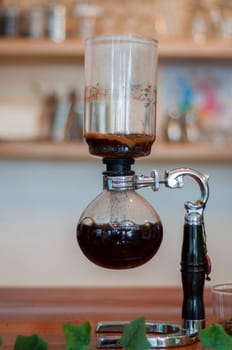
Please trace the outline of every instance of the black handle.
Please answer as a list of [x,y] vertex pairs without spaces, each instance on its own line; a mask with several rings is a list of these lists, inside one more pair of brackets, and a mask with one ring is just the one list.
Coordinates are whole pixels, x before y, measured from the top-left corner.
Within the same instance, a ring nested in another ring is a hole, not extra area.
[[[207,270],[207,264],[205,248],[205,243],[203,233],[204,232],[202,224],[190,223],[185,223],[184,228],[184,233],[181,260],[181,271],[183,291],[182,320],[184,328],[192,328],[192,325],[197,328],[204,328],[205,318],[205,312],[203,296],[205,277]],[[198,325],[198,320],[201,325]]]

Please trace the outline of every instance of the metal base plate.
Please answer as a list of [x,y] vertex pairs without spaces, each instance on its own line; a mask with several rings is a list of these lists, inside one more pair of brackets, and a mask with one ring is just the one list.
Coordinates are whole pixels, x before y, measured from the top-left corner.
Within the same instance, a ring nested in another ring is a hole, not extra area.
[[[151,345],[151,348],[156,348],[173,347],[189,345],[199,341],[197,332],[190,334],[188,330],[181,328],[179,324],[164,322],[146,322],[146,326],[147,338]],[[129,322],[99,322],[96,326],[96,333],[97,337],[96,344],[97,348],[120,348],[119,340],[124,326]]]

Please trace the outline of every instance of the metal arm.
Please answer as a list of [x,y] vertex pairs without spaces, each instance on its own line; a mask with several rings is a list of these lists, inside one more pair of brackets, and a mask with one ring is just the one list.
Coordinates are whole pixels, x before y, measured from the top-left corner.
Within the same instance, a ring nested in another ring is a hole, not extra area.
[[201,194],[201,198],[194,203],[190,202],[191,201],[186,202],[185,207],[187,209],[191,210],[196,210],[204,208],[208,200],[209,194],[208,177],[209,179],[208,175],[204,174],[201,173],[196,170],[189,168],[175,168],[177,169],[172,169],[165,172],[165,177],[164,182],[167,187],[172,188],[182,188],[184,185],[184,178],[185,176],[189,176],[193,178],[198,184],[200,188]]
[[196,181],[200,188],[201,196],[196,202],[186,201],[185,206],[186,210],[193,211],[199,210],[200,212],[205,206],[208,200],[209,194],[208,175],[201,173],[195,169],[187,168],[174,168],[176,169],[166,170],[164,175],[164,179],[160,179],[157,171],[153,170],[150,177],[142,175],[135,177],[135,181],[134,188],[139,189],[146,187],[152,187],[152,191],[159,191],[159,185],[162,184],[171,189],[182,188],[184,187],[184,176],[190,176]]

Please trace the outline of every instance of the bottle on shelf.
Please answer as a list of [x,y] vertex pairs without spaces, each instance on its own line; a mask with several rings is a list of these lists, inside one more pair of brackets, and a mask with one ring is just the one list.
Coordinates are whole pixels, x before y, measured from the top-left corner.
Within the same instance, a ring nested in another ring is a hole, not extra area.
[[57,111],[58,103],[58,97],[56,93],[52,92],[47,95],[44,98],[41,115],[40,118],[40,139],[43,140],[51,140],[52,136],[52,131],[54,124],[55,116]]
[[18,5],[17,2],[13,1],[8,4],[4,6],[1,6],[0,11],[0,36],[2,36],[8,38],[13,38],[19,36],[19,28],[20,10]]
[[83,134],[82,129],[82,121],[83,115],[82,115],[80,107],[81,107],[80,103],[78,100],[77,95],[75,91],[71,91],[68,97],[70,105],[69,111],[65,128],[65,140],[70,141],[74,141],[81,140],[83,139],[82,134]]
[[28,12],[28,19],[27,23],[28,29],[27,28],[28,36],[31,38],[41,38],[46,36],[47,28],[47,13],[46,8],[38,3],[30,7],[29,11]]
[[164,128],[163,134],[164,132],[164,137],[165,141],[178,142],[184,141],[186,137],[185,128],[185,121],[184,119],[179,112],[175,109],[170,109],[165,117]]
[[48,36],[52,41],[57,42],[61,42],[65,40],[66,36],[66,23],[67,19],[66,6],[61,3],[54,1],[50,4],[48,12]]

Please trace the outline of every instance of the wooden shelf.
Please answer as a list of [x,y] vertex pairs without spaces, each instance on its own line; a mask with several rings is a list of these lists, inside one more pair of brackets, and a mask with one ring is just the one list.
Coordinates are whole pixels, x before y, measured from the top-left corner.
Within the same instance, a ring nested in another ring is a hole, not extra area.
[[[46,39],[25,39],[21,38],[19,39],[0,39],[0,58],[9,57],[19,57],[30,58],[35,57],[40,58],[44,57],[61,58],[84,58],[84,43],[76,39],[68,39],[61,43],[56,43]],[[218,59],[232,59],[232,42],[227,41],[223,42],[216,41],[208,42],[203,45],[197,45],[190,41],[182,41],[178,42],[168,42],[159,44],[159,58],[185,58]]]
[[24,141],[15,142],[10,141],[0,143],[0,158],[4,159],[31,159],[40,160],[38,159],[47,160],[90,160],[94,157],[90,157],[87,145],[83,142],[75,142],[71,143],[65,142],[54,143],[50,142]]
[[206,43],[201,45],[196,44],[191,41],[181,41],[179,42],[173,42],[160,44],[160,58],[187,58],[192,59],[190,58],[197,59],[195,58],[202,59],[232,59],[232,41],[210,41]]
[[[99,161],[99,158],[94,157],[89,154],[87,145],[83,142],[63,143],[41,142],[32,141],[24,142],[0,142],[0,159],[23,159],[46,160],[58,160]],[[170,162],[175,161],[192,163],[190,162],[219,163],[232,163],[232,145],[221,146],[207,143],[191,143],[179,144],[156,142],[153,147],[150,156],[141,159],[142,161],[151,162],[155,161],[164,162]]]
[[71,40],[71,39],[65,41],[61,43],[56,43],[51,41],[47,39],[25,39],[0,39],[0,58],[9,57],[27,57],[29,58],[36,57],[40,58],[45,57],[61,58],[70,57],[84,57],[84,43],[79,41],[75,39]]

